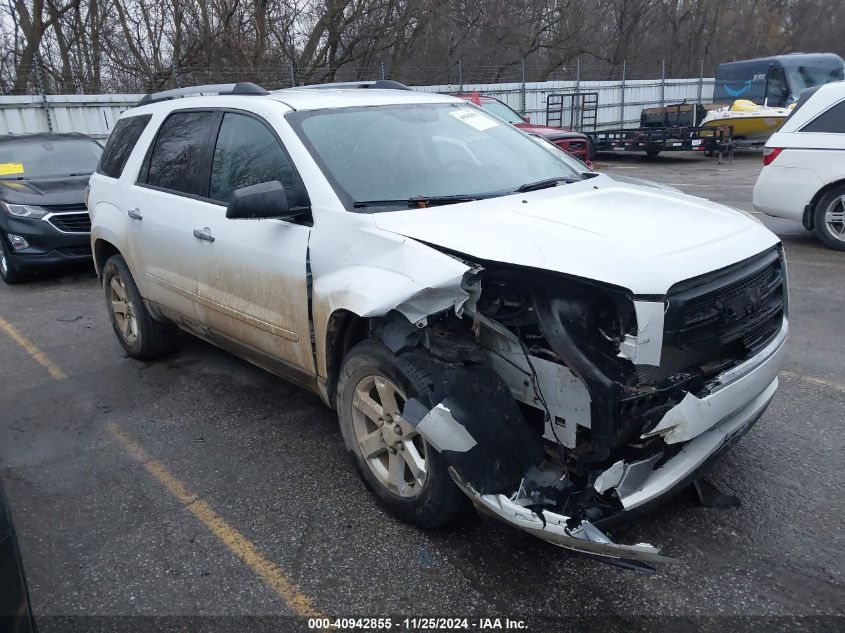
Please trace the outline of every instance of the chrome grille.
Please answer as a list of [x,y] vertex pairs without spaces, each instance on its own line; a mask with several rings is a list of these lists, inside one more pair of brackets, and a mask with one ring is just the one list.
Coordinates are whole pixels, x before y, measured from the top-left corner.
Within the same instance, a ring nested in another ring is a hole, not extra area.
[[86,210],[82,212],[52,214],[47,220],[60,231],[72,233],[83,233],[90,232],[91,228],[90,216]]
[[47,210],[54,213],[75,212],[87,212],[87,206],[83,203],[72,203],[74,204],[50,205],[41,205]]

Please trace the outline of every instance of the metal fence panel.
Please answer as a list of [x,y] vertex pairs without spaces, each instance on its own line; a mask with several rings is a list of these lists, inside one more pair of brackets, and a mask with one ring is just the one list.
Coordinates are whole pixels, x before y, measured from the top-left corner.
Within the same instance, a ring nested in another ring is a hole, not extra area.
[[[641,109],[661,105],[661,94],[666,104],[697,100],[701,89],[701,99],[705,104],[712,101],[714,78],[695,79],[666,79],[665,84],[658,80],[629,80],[625,81],[624,116],[622,112],[622,82],[618,80],[601,80],[530,82],[524,83],[525,99],[525,113],[533,123],[546,124],[546,101],[549,94],[579,91],[598,93],[597,128],[639,126]],[[517,111],[521,111],[523,83],[485,83],[463,84],[464,94],[475,92],[500,99]],[[415,89],[428,92],[451,93],[458,92],[461,86],[456,83],[424,86],[415,86]]]
[[[697,100],[700,93],[702,103],[712,102],[714,78],[692,79],[642,80],[627,80],[624,84],[624,106],[621,80],[565,80],[538,82],[518,82],[447,84],[413,86],[417,90],[442,93],[476,92],[498,98],[517,111],[524,111],[533,123],[546,124],[546,103],[548,95],[578,91],[598,93],[597,129],[638,126],[641,109],[645,107],[660,106],[662,97],[665,104]],[[51,127],[54,132],[81,132],[97,137],[107,137],[121,113],[136,104],[142,94],[106,94],[102,95],[48,95],[45,100],[39,95],[14,95],[0,96],[0,134],[17,134],[49,131]]]
[[[52,126],[52,132],[81,132],[97,137],[107,137],[117,119],[123,111],[135,105],[142,95],[47,95],[45,104],[41,96],[27,95],[0,96],[0,134],[18,134],[48,132]],[[49,120],[47,115],[49,109]]]

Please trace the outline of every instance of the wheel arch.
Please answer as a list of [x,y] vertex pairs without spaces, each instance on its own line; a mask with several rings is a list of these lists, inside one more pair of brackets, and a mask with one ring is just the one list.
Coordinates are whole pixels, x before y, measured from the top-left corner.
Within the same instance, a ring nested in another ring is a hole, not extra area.
[[103,269],[107,260],[112,256],[121,254],[120,250],[111,242],[102,238],[97,238],[94,242],[93,247],[93,251],[95,268],[98,278],[102,279]]
[[802,221],[803,226],[809,231],[815,230],[815,214],[816,206],[823,196],[832,189],[838,186],[845,186],[845,178],[828,183],[818,190],[804,210]]
[[311,321],[319,395],[327,405],[334,408],[337,377],[345,353],[351,346],[368,336],[371,326],[394,310],[399,312],[412,323],[416,323],[437,312],[463,304],[470,296],[461,286],[464,274],[470,269],[467,265],[443,255],[439,266],[420,267],[418,278],[408,272],[392,270],[372,265],[347,266],[324,274],[315,269],[311,303]]
[[355,345],[368,337],[371,323],[371,318],[363,317],[350,310],[341,308],[332,312],[326,324],[325,345],[325,397],[329,406],[334,409],[337,405],[337,386],[340,368],[347,352]]

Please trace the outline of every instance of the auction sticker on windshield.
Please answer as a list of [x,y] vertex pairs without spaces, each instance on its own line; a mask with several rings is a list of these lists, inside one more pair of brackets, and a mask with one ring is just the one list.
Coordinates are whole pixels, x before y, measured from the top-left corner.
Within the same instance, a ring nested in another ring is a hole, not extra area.
[[0,176],[9,175],[20,174],[24,174],[24,168],[22,163],[0,163]]
[[499,125],[498,122],[481,113],[469,108],[462,108],[449,113],[452,116],[477,130],[482,131]]

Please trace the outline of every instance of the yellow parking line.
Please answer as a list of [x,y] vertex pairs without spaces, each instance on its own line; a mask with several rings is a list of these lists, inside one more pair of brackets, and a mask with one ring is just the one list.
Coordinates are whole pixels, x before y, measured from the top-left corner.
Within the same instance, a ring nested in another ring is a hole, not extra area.
[[779,372],[781,375],[791,379],[795,379],[810,383],[827,387],[840,391],[845,392],[845,384],[832,381],[825,379],[803,374],[783,370]]
[[21,333],[12,325],[0,316],[0,328],[14,341],[21,347],[37,362],[46,368],[51,377],[57,380],[67,379],[67,375],[43,352],[31,341]]
[[141,462],[146,470],[175,497],[218,539],[231,551],[245,562],[281,599],[295,614],[301,617],[327,617],[317,609],[308,597],[300,591],[293,581],[286,576],[278,566],[263,555],[256,545],[230,525],[205,501],[185,487],[185,485],[173,476],[162,463],[150,457],[145,450],[115,423],[109,423],[108,428],[110,432],[130,454]]

